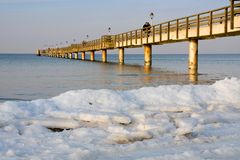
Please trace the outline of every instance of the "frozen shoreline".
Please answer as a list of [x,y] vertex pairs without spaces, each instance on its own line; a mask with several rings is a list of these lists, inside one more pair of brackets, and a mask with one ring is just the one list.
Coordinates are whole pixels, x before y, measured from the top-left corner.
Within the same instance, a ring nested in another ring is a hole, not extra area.
[[[86,90],[70,91],[50,99],[46,99],[23,102],[7,102],[0,104],[0,157],[4,159],[11,159],[15,158],[24,159],[142,159],[152,160],[159,159],[238,159],[240,154],[240,80],[236,78],[227,79],[218,81],[212,85],[176,85],[153,87],[148,87],[135,90],[124,91],[102,90]],[[71,129],[60,132],[53,132],[47,128]]]

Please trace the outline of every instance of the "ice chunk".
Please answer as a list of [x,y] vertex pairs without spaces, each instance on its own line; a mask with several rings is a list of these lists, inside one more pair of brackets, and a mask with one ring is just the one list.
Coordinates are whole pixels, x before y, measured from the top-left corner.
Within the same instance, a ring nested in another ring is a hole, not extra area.
[[152,134],[148,133],[150,132],[142,131],[138,131],[140,132],[134,132],[127,134],[114,134],[110,135],[109,139],[110,139],[119,144],[134,143],[132,142],[138,141],[142,141],[144,140],[153,138]]
[[27,123],[40,125],[48,128],[52,128],[67,129],[77,128],[81,126],[81,125],[78,121],[70,119],[66,119],[54,118],[46,118],[42,119],[33,119],[25,121],[27,122]]

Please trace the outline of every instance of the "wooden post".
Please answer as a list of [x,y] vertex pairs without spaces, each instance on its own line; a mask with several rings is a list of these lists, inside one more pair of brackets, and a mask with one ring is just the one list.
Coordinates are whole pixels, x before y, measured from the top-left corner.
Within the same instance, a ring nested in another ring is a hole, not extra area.
[[106,49],[102,49],[102,62],[106,63],[107,61],[107,50]]
[[82,60],[85,60],[85,51],[82,51],[81,56],[82,54]]
[[167,35],[167,39],[170,40],[170,25],[171,25],[169,21],[167,24],[167,31],[168,29]]
[[228,29],[228,7],[226,7],[225,10],[225,16],[224,20],[225,18],[224,27],[225,33],[227,33]]
[[128,33],[124,34],[126,35],[126,41],[125,45],[128,46]]
[[152,35],[153,39],[152,37],[152,43],[155,43],[155,26],[153,26],[152,29]]
[[151,30],[150,26],[148,29],[147,27],[145,32],[147,33],[143,34],[146,36],[144,36],[146,40],[147,45],[148,43],[150,34],[149,33],[150,29]]
[[159,27],[159,42],[163,41],[162,40],[162,24],[160,24]]
[[122,48],[124,44],[124,34],[122,34],[121,36],[122,44]]
[[132,47],[132,30],[130,33],[130,44]]
[[144,66],[149,67],[151,67],[152,63],[152,45],[148,44],[144,45]]
[[95,51],[91,51],[90,54],[90,60],[93,61],[95,60]]
[[197,18],[197,37],[199,37],[200,33],[200,15],[198,13]]
[[214,12],[210,11],[209,22],[209,26],[210,30],[208,31],[210,31],[210,35],[212,35],[213,25],[213,13]]
[[179,35],[179,19],[177,19],[176,24],[176,38],[178,41]]
[[189,23],[189,19],[190,18],[186,17],[186,38],[188,38],[188,31]]
[[135,45],[137,45],[137,42],[138,34],[137,30],[135,30]]
[[231,13],[230,20],[230,27],[233,31],[234,27],[234,0],[230,0]]
[[191,39],[189,42],[189,60],[188,64],[189,74],[197,75],[198,73],[198,40],[196,39]]
[[123,48],[119,48],[119,64],[124,64],[124,48],[122,47]]

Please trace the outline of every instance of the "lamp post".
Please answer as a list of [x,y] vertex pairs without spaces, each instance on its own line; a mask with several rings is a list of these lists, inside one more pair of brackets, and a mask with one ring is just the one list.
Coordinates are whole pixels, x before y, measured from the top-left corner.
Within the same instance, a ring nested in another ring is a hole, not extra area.
[[152,11],[149,16],[150,16],[151,22],[152,27],[153,26],[153,22],[154,14]]
[[87,40],[88,42],[89,35],[86,35]]
[[112,27],[108,27],[108,32],[110,36],[111,28]]

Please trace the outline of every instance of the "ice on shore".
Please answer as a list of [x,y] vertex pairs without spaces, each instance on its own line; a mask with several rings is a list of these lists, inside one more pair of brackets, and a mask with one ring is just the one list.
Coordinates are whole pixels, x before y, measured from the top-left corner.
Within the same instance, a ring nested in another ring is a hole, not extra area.
[[186,159],[239,159],[240,155],[240,80],[236,78],[227,78],[210,85],[170,85],[155,87],[149,87],[133,90],[126,91],[100,90],[84,90],[70,91],[49,99],[45,99],[23,102],[17,102],[11,101],[0,104],[0,160],[20,159],[73,159],[90,160],[97,159],[101,160],[116,159],[156,160],[163,159],[179,160]]

